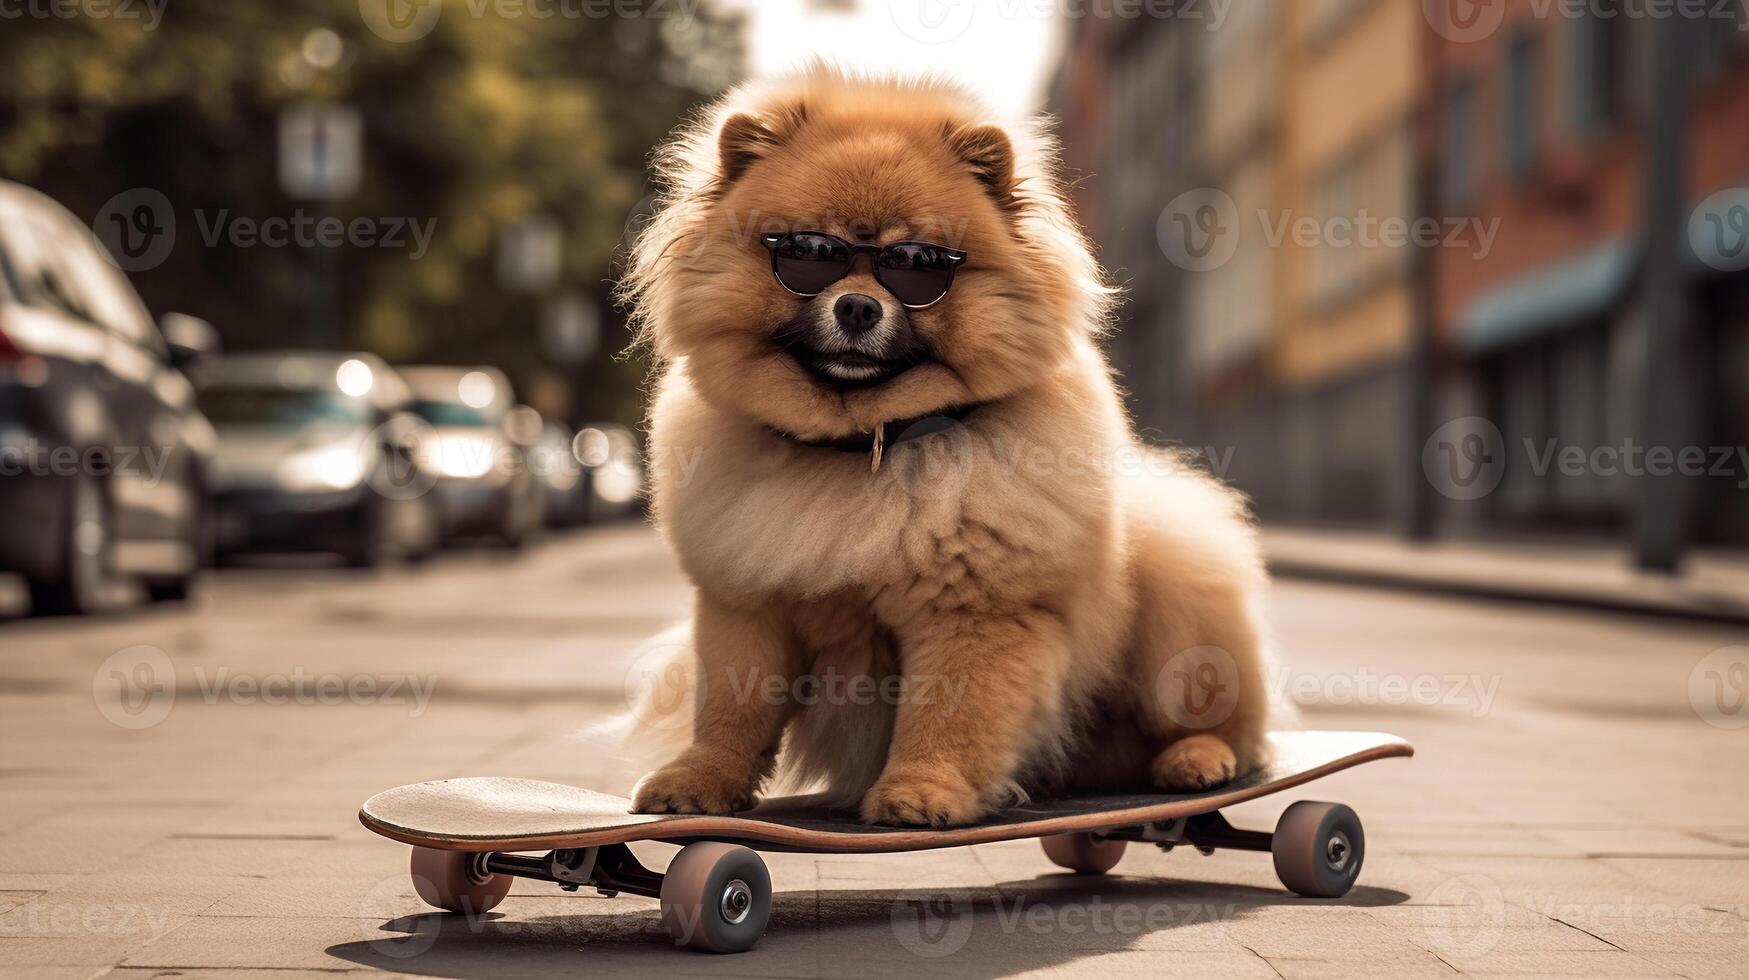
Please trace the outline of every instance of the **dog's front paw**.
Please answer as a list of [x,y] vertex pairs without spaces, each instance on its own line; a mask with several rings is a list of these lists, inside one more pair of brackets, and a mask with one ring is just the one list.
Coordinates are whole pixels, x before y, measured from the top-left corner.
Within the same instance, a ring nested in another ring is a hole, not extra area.
[[987,809],[974,789],[955,773],[946,770],[925,775],[917,773],[890,774],[881,778],[866,794],[861,804],[861,817],[865,823],[939,827],[974,823],[984,816]]
[[1197,792],[1218,786],[1234,778],[1237,768],[1236,756],[1231,747],[1218,736],[1204,734],[1184,738],[1167,747],[1154,761],[1152,771],[1155,784],[1161,788],[1177,792]]
[[751,808],[755,799],[750,780],[725,776],[719,771],[677,761],[645,776],[634,789],[632,810],[639,813],[708,814],[727,814]]

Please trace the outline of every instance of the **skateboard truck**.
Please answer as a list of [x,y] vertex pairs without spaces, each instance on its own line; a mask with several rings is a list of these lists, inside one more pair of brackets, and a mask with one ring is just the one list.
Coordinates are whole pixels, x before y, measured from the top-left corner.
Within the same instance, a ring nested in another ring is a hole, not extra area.
[[1153,843],[1163,851],[1169,851],[1181,844],[1189,844],[1206,857],[1219,849],[1271,852],[1274,835],[1268,832],[1243,830],[1232,826],[1218,810],[1168,821],[1098,832],[1098,836],[1112,840]]
[[500,875],[552,882],[569,892],[587,886],[610,898],[622,892],[660,899],[663,876],[642,866],[625,844],[611,844],[597,847],[557,849],[540,858],[505,852],[486,852],[473,856],[484,876]]

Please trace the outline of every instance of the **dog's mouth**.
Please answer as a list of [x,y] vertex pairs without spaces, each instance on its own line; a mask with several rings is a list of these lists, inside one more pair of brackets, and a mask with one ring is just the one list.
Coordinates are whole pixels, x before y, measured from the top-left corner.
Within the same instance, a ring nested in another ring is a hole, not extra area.
[[776,332],[773,339],[779,349],[795,360],[813,379],[833,389],[846,390],[873,388],[889,382],[931,359],[927,345],[907,327],[880,337],[847,337],[832,328],[823,328],[807,317],[799,317]]
[[785,349],[813,377],[834,387],[847,389],[875,387],[894,379],[922,362],[920,358],[884,359],[853,351],[822,352],[805,346],[790,346]]

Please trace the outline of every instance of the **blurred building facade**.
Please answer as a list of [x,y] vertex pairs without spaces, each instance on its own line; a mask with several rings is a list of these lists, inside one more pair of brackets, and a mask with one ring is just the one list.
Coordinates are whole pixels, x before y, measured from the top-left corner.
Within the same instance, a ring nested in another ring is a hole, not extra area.
[[[1683,480],[1645,479],[1612,467],[1551,465],[1548,449],[1619,462],[1615,449],[1699,447],[1711,462],[1749,438],[1749,274],[1687,235],[1704,199],[1749,184],[1749,37],[1740,18],[1631,18],[1606,0],[1574,7],[1505,2],[1498,28],[1458,30],[1438,20],[1438,5],[1387,0],[1260,0],[1232,6],[1224,21],[1193,15],[1125,18],[1108,6],[1076,20],[1053,89],[1083,219],[1130,298],[1110,347],[1140,425],[1169,441],[1208,450],[1269,521],[1395,530],[1415,537],[1561,535],[1634,541],[1644,564],[1671,566],[1688,544],[1749,546],[1749,473],[1739,457],[1724,474]],[[1502,464],[1500,488],[1482,495],[1446,494],[1424,471],[1430,438],[1445,422],[1469,416],[1498,427],[1485,461]],[[1188,262],[1171,226],[1206,199],[1224,208],[1225,261]]]

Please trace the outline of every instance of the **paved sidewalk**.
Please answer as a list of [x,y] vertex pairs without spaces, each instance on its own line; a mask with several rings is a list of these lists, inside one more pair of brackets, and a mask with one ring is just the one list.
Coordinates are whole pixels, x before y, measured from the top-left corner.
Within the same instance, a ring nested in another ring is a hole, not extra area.
[[[1058,875],[1031,841],[895,856],[768,855],[778,895],[772,925],[758,949],[737,957],[710,957],[672,949],[649,899],[570,895],[522,881],[492,915],[474,921],[432,914],[411,893],[404,848],[367,833],[354,818],[359,801],[387,785],[446,776],[490,774],[560,780],[623,793],[639,773],[578,729],[622,704],[633,644],[684,610],[688,593],[673,563],[648,531],[625,527],[558,541],[519,561],[446,560],[412,574],[242,570],[220,576],[199,608],[93,621],[0,623],[0,975],[25,977],[294,976],[358,972],[437,977],[576,975],[882,976],[1741,976],[1749,966],[1749,734],[1749,709],[1706,699],[1749,653],[1741,630],[1287,581],[1269,600],[1289,667],[1272,679],[1313,727],[1390,729],[1417,744],[1418,757],[1372,764],[1232,811],[1236,825],[1267,828],[1292,798],[1344,800],[1367,821],[1368,853],[1361,884],[1345,901],[1305,901],[1282,892],[1265,855],[1132,849],[1110,879]],[[662,867],[671,848],[638,846],[647,864]],[[345,696],[324,695],[327,676],[344,681]]]
[[1270,529],[1263,535],[1272,570],[1282,576],[1432,591],[1706,619],[1749,626],[1749,558],[1724,552],[1703,552],[1694,556],[1680,576],[1666,576],[1636,571],[1625,548],[1606,546],[1443,541],[1420,544],[1377,533],[1302,529]]

